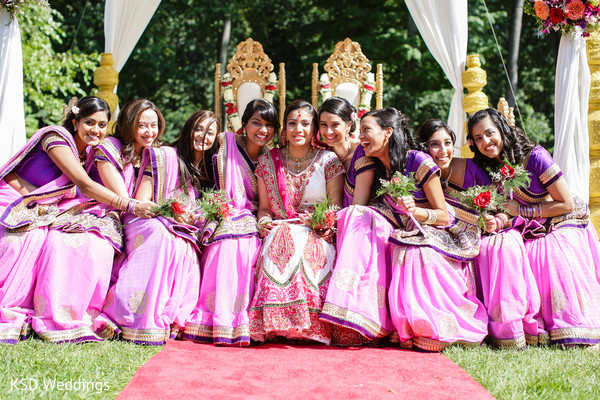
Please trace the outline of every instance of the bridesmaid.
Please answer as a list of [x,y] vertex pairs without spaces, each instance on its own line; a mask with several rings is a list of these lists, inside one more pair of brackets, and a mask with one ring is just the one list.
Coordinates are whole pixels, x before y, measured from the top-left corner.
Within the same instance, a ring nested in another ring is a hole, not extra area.
[[[106,134],[110,113],[108,105],[100,98],[89,96],[81,99],[69,112],[62,126],[50,126],[39,130],[28,142],[0,171],[0,224],[0,258],[2,262],[0,269],[0,342],[13,343],[29,333],[34,306],[33,301],[34,290],[53,290],[62,284],[70,285],[80,278],[94,287],[96,276],[106,269],[111,271],[113,247],[119,247],[120,241],[119,223],[109,211],[117,195],[88,176],[91,166],[91,162],[85,162],[89,146],[96,146]],[[56,309],[48,303],[47,312],[55,312],[62,322],[55,325],[48,319],[48,326],[37,326],[40,336],[53,341],[80,341],[89,338],[97,339],[84,320],[89,317],[88,297],[65,290]],[[110,257],[91,260],[88,277],[86,271],[75,269],[66,281],[63,276],[56,278],[60,283],[40,279],[36,289],[35,279],[51,262],[63,264],[65,259],[90,260],[97,245]],[[128,207],[141,216],[145,216],[154,203],[137,203],[128,198],[121,198],[118,203],[123,211]],[[51,261],[43,255],[54,252],[50,249],[58,243],[57,252]],[[102,303],[104,294],[96,293],[91,303]],[[82,241],[87,242],[90,247],[73,248]]]
[[197,111],[190,116],[183,127],[179,138],[172,147],[164,146],[159,148],[145,147],[139,170],[144,172],[138,179],[135,199],[152,200],[160,204],[169,201],[177,201],[180,207],[172,207],[174,219],[163,216],[147,220],[133,219],[131,215],[126,215],[124,229],[126,246],[122,257],[118,262],[118,279],[109,291],[103,311],[106,318],[117,325],[123,339],[141,344],[162,345],[169,338],[175,338],[185,326],[186,321],[197,303],[200,284],[200,268],[198,240],[198,228],[192,211],[201,189],[212,186],[212,171],[206,168],[211,162],[214,145],[219,126],[217,117],[211,111]]
[[393,107],[365,113],[361,122],[360,139],[366,154],[378,160],[377,178],[390,179],[396,171],[408,176],[414,174],[417,190],[410,196],[393,199],[387,194],[384,199],[393,207],[399,226],[390,238],[392,245],[390,257],[391,275],[388,293],[390,312],[395,334],[404,347],[413,346],[426,351],[439,351],[453,344],[478,345],[486,335],[487,317],[483,305],[475,298],[469,261],[477,254],[479,233],[476,225],[456,224],[448,212],[440,181],[440,171],[429,155],[417,150],[405,116]]
[[337,256],[333,273],[321,315],[321,319],[344,329],[334,328],[333,345],[359,345],[388,335],[392,329],[386,298],[388,280],[386,256],[389,247],[388,240],[394,227],[377,208],[366,206],[372,203],[374,196],[371,188],[375,175],[376,162],[366,155],[358,140],[352,138],[351,134],[356,128],[356,110],[347,100],[334,96],[326,100],[322,105],[320,111],[320,135],[324,142],[338,155],[346,170],[344,190],[344,208],[337,213]]
[[[514,198],[508,201],[507,208],[514,219],[501,222],[497,229],[511,234],[519,248],[524,248],[528,264],[514,264],[514,246],[501,246],[492,240],[483,243],[478,261],[486,303],[496,326],[492,333],[501,346],[523,347],[526,342],[534,344],[549,341],[554,344],[577,345],[588,345],[600,342],[600,304],[597,299],[600,288],[597,274],[600,258],[598,238],[589,218],[589,210],[582,200],[571,195],[559,168],[545,148],[532,144],[521,130],[508,124],[504,116],[495,109],[490,108],[473,113],[468,122],[468,139],[471,150],[475,153],[474,161],[482,167],[497,171],[508,161],[513,165],[520,164],[529,174],[531,181],[528,187],[514,190]],[[541,306],[533,308],[527,303],[529,292],[538,292],[541,298]]]
[[323,203],[328,196],[332,205],[342,206],[343,180],[344,167],[335,154],[330,151],[313,147],[312,142],[317,130],[318,114],[311,104],[302,100],[296,100],[285,109],[282,137],[282,147],[273,149],[260,157],[256,173],[258,180],[259,206],[257,215],[260,235],[265,237],[257,264],[257,283],[249,314],[251,339],[262,342],[279,336],[290,339],[313,340],[328,344],[331,340],[331,326],[319,319],[335,258],[335,248],[332,229],[314,230],[302,222],[301,217],[314,211],[315,204]]
[[214,159],[215,181],[216,188],[225,191],[230,207],[231,215],[219,223],[209,223],[204,233],[204,250],[201,260],[203,275],[198,302],[185,327],[184,338],[204,343],[246,346],[250,344],[250,333],[248,315],[248,307],[254,293],[254,266],[258,257],[261,243],[258,233],[255,215],[258,203],[258,191],[255,170],[258,157],[269,150],[267,144],[272,140],[275,132],[279,132],[279,122],[277,112],[273,104],[263,99],[256,99],[248,104],[242,117],[242,135],[226,132],[218,135],[219,149]]

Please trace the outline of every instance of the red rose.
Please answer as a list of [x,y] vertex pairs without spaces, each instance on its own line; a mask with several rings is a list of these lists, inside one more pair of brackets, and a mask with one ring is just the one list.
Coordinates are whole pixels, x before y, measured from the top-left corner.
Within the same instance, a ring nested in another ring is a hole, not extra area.
[[506,178],[514,178],[515,175],[514,168],[507,164],[505,164],[500,170],[500,174]]
[[274,91],[276,90],[276,86],[272,85],[267,85],[265,88],[265,90],[270,91]]
[[474,198],[473,202],[476,206],[480,208],[484,208],[488,206],[490,204],[491,200],[491,193],[488,191],[486,191],[481,193]]
[[557,24],[563,21],[565,16],[564,12],[559,8],[553,7],[552,6],[549,13],[550,19],[553,24]]
[[391,179],[392,184],[393,183],[400,183],[400,178],[395,176]]
[[327,213],[326,214],[327,222],[329,226],[329,227],[333,227],[335,223],[335,213],[333,212],[329,212]]
[[223,81],[225,82],[221,82],[221,86],[224,87],[230,86],[231,84],[231,82],[229,81]]
[[173,202],[171,205],[172,212],[176,215],[179,216],[184,214],[185,213],[185,209],[181,206],[181,204],[177,202]]
[[322,87],[320,88],[325,89],[329,89],[331,85],[329,84],[331,83],[328,83],[320,86]]
[[237,108],[233,107],[228,107],[226,110],[226,114],[229,115],[230,115],[237,112]]
[[368,84],[364,84],[364,88],[367,90],[372,91],[374,91],[374,87],[373,86]]
[[230,211],[229,204],[223,204],[220,208],[220,212],[223,218],[225,218],[229,216],[230,215]]
[[358,114],[358,118],[361,119],[367,111],[366,109],[361,109],[363,110],[360,110]]

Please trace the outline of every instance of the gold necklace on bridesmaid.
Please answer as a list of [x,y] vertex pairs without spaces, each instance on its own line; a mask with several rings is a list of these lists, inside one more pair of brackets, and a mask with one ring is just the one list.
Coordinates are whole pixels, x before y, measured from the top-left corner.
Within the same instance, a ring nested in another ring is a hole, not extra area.
[[296,173],[300,173],[302,169],[302,163],[310,158],[312,154],[312,149],[309,149],[306,155],[302,157],[295,157],[290,154],[289,149],[290,148],[286,148],[286,157],[295,163]]

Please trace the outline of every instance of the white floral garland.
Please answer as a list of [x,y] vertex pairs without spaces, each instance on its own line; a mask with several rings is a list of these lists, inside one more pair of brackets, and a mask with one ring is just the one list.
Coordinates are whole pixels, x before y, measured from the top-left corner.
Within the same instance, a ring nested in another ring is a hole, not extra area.
[[236,100],[234,99],[232,87],[231,76],[229,72],[222,75],[221,85],[223,89],[223,94],[225,109],[228,120],[231,125],[234,132],[238,132],[241,128],[242,124],[237,110],[236,104]]
[[275,73],[271,72],[269,75],[268,81],[265,87],[264,94],[264,99],[272,103],[273,103],[273,101],[274,95],[277,90],[276,82],[277,78]]
[[322,97],[323,102],[328,99],[331,95],[331,86],[328,75],[325,73],[323,73],[320,78],[320,88],[319,90]]
[[358,118],[362,118],[363,115],[370,110],[370,105],[373,94],[375,90],[375,81],[373,73],[367,73],[367,77],[365,81],[361,90],[361,96],[360,101],[358,107]]

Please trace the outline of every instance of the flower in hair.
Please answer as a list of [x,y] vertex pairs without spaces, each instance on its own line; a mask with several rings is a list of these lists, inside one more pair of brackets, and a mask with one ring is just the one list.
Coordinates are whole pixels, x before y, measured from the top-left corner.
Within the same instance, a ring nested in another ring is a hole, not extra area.
[[354,112],[352,112],[350,118],[351,116],[351,121],[352,121],[356,120],[357,116],[357,114],[354,110]]
[[74,106],[73,105],[72,110],[73,114],[75,115],[79,114],[80,109],[78,108],[80,107]]

